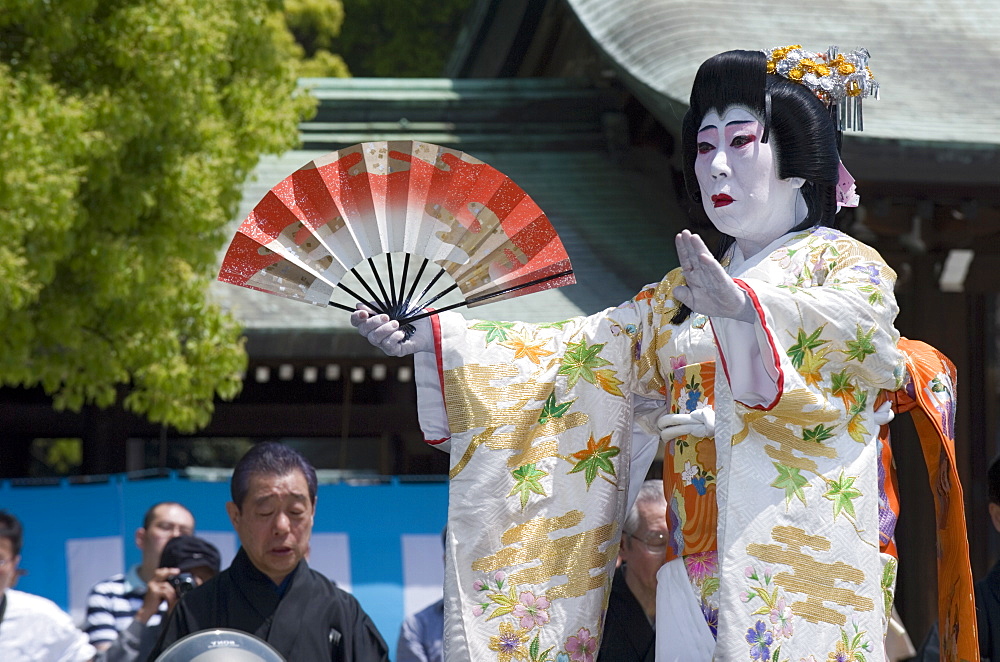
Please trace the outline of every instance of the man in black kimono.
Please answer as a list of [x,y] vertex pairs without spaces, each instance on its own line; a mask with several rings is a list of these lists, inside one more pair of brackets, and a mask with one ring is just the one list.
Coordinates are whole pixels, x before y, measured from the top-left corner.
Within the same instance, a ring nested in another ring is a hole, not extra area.
[[656,574],[666,558],[667,533],[666,522],[667,505],[664,497],[662,480],[647,480],[643,484],[624,522],[619,559],[621,563],[614,576],[598,658],[599,662],[653,662],[655,653],[653,624],[655,618]]
[[317,484],[315,470],[299,453],[282,444],[267,442],[255,445],[237,464],[230,483],[233,501],[227,504],[227,511],[242,545],[229,568],[183,597],[167,621],[151,659],[175,641],[195,631],[214,628],[230,628],[252,633],[270,644],[290,662],[388,662],[387,647],[380,633],[354,597],[336,587],[330,580],[308,567],[306,561],[316,504]]

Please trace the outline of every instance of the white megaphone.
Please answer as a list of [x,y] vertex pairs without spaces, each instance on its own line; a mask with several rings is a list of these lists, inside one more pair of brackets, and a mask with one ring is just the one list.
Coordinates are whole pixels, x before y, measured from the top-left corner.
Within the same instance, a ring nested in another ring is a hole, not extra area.
[[285,662],[284,658],[270,645],[256,636],[241,631],[229,629],[211,629],[193,633],[175,642],[156,658],[156,662]]

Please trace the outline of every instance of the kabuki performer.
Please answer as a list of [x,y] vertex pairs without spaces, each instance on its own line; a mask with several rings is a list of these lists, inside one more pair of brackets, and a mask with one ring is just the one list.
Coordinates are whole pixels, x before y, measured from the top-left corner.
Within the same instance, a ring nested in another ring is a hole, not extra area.
[[842,127],[860,128],[860,100],[876,91],[864,52],[812,54],[796,46],[765,51],[729,51],[706,60],[697,73],[682,131],[684,169],[689,194],[724,237],[713,255],[699,236],[685,230],[675,237],[680,267],[618,307],[586,317],[545,324],[469,320],[449,312],[421,320],[407,337],[394,321],[363,308],[351,316],[360,333],[391,356],[414,353],[421,425],[428,440],[450,453],[450,496],[445,593],[447,661],[592,662],[595,658],[627,505],[645,476],[659,441],[656,418],[666,443],[663,479],[668,507],[667,561],[658,574],[656,625],[657,661],[881,661],[897,573],[893,533],[898,506],[887,428],[887,407],[914,413],[937,504],[942,660],[978,660],[964,515],[953,454],[955,373],[947,359],[922,343],[901,340],[895,327],[894,273],[876,251],[835,228],[839,206],[856,204],[852,181],[840,161],[837,134]]

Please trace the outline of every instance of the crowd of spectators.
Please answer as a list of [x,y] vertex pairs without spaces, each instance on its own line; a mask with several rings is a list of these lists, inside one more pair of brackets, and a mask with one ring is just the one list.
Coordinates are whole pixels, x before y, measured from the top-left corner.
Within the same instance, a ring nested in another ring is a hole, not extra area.
[[315,470],[300,453],[282,444],[267,442],[255,445],[235,466],[231,482],[232,501],[225,506],[241,546],[230,566],[220,572],[220,553],[213,544],[194,535],[195,519],[187,507],[173,501],[153,504],[134,536],[143,560],[126,571],[95,584],[88,596],[85,622],[79,628],[67,613],[50,600],[14,589],[20,574],[23,527],[16,515],[0,510],[0,661],[9,662],[126,662],[165,659],[175,643],[196,632],[220,628],[253,635],[281,660],[388,662],[388,646],[357,600],[318,572],[308,567],[307,559],[316,507],[317,483]]
[[[221,571],[219,549],[195,534],[195,518],[184,505],[169,500],[151,505],[135,535],[135,543],[142,553],[142,561],[124,572],[97,583],[88,594],[85,622],[78,627],[64,610],[46,598],[17,590],[24,536],[22,524],[14,514],[0,509],[0,660],[14,662],[133,662],[166,658],[173,644],[196,632],[219,628],[253,634],[286,660],[388,662],[388,646],[357,600],[307,564],[316,505],[317,483],[315,470],[303,456],[286,445],[268,442],[255,445],[235,466],[230,486],[232,500],[224,506],[241,545],[230,566]],[[599,656],[600,662],[653,662],[656,576],[666,554],[666,507],[661,480],[645,481],[624,520],[618,567],[612,585]],[[444,606],[442,599],[405,618],[398,635],[398,662],[444,662]],[[1000,564],[976,585],[980,640],[985,660],[1000,659],[1000,599]],[[989,469],[989,509],[993,526],[1000,532],[1000,458]],[[924,662],[938,659],[936,628],[931,631],[915,659]],[[895,647],[913,653],[908,639]],[[892,652],[888,642],[886,659],[902,659]]]

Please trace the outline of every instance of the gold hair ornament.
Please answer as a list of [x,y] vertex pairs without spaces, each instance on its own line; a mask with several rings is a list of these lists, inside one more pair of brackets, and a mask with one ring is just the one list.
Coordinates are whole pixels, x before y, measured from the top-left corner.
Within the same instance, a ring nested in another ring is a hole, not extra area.
[[869,53],[864,47],[847,53],[839,53],[837,47],[831,46],[825,54],[804,50],[799,44],[763,51],[767,59],[767,72],[778,75],[807,87],[821,100],[836,113],[840,130],[846,129],[863,130],[863,121],[861,100],[867,97],[879,98],[879,86],[868,67]]

